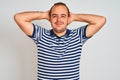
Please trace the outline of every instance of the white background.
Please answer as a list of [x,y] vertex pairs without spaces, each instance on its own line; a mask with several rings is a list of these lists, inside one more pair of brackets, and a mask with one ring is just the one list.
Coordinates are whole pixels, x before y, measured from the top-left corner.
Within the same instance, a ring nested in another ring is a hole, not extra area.
[[[120,80],[120,51],[120,35],[119,37],[120,31],[119,32],[120,26],[120,4],[119,6],[120,2],[119,0],[1,0],[0,3],[0,80],[36,80],[37,74],[37,49],[35,43],[21,31],[14,21],[13,17],[15,13],[25,11],[45,11],[49,10],[53,3],[60,1],[62,1],[66,3],[70,9],[71,12],[78,13],[88,13],[102,15],[106,17],[107,18],[107,22],[103,28],[89,40],[86,42],[83,48],[83,51],[81,59],[81,67],[80,72],[81,80]],[[47,28],[51,28],[49,22],[45,20],[41,21],[35,21],[36,24],[41,25]],[[70,24],[68,28],[75,28],[79,27],[84,24],[75,22],[71,24]]]

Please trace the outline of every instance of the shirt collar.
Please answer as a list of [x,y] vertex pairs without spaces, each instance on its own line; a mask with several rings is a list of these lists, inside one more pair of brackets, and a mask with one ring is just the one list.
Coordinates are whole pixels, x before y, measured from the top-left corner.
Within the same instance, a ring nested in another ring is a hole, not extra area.
[[[55,37],[55,36],[58,37],[54,32],[52,28],[50,31],[50,36]],[[67,29],[66,34],[65,33],[64,37],[69,37],[70,31],[71,30]]]

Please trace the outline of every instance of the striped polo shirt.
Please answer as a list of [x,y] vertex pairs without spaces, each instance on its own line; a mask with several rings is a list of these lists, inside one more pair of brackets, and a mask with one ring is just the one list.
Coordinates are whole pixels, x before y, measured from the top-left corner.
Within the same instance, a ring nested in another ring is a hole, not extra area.
[[40,26],[33,24],[34,29],[33,34],[32,36],[28,36],[33,39],[37,46],[38,50],[38,80],[80,80],[80,74],[79,76],[80,69],[79,71],[80,63],[80,58],[82,50],[82,47],[85,41],[88,39],[85,34],[87,26],[83,26],[73,30],[67,29],[66,34],[64,36],[60,37],[56,36],[51,28],[51,30],[48,30]]

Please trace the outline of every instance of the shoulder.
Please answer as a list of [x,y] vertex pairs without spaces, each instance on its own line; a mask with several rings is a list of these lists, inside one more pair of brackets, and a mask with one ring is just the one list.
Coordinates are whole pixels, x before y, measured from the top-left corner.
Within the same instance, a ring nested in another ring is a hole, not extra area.
[[77,28],[69,30],[71,31],[69,32],[74,33],[85,32],[88,25],[84,25]]

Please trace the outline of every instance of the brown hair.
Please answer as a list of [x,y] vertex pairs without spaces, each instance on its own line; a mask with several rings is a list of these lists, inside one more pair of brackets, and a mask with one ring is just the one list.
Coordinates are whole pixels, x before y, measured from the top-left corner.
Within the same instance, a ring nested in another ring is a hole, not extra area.
[[70,16],[70,12],[69,9],[65,3],[61,2],[58,2],[56,3],[51,7],[49,12],[49,16],[51,16],[51,12],[54,6],[62,5],[66,7],[68,12],[68,18]]

